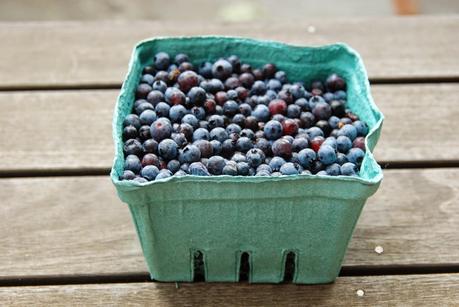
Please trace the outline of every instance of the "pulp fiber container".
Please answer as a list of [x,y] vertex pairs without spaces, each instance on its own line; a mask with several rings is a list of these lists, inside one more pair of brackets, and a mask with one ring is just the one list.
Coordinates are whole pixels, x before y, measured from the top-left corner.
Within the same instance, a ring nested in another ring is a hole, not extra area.
[[[240,38],[218,37],[182,37],[150,39],[141,42],[134,48],[127,75],[116,105],[113,121],[113,136],[115,144],[115,156],[111,177],[121,200],[129,205],[137,232],[152,279],[160,281],[193,281],[197,265],[203,272],[205,281],[238,282],[242,254],[248,262],[248,282],[278,283],[283,281],[288,253],[293,267],[293,283],[312,284],[333,282],[339,273],[344,254],[356,223],[367,198],[376,192],[384,174],[371,153],[380,135],[383,116],[375,105],[371,96],[366,72],[361,59],[355,51],[342,43],[313,48],[286,45],[281,43]],[[173,56],[181,52],[188,54],[194,65],[234,54],[239,56],[241,61],[259,67],[270,62],[286,72],[290,81],[302,81],[309,82],[314,79],[323,79],[331,73],[335,72],[344,77],[347,83],[348,107],[370,126],[369,133],[366,138],[366,151],[359,177],[302,175],[271,177],[218,176],[204,177],[193,176],[175,177],[141,184],[131,181],[120,181],[119,176],[123,173],[122,122],[124,117],[132,111],[135,89],[140,79],[143,67],[151,64],[154,54],[162,50]],[[196,261],[196,254],[202,258]]]

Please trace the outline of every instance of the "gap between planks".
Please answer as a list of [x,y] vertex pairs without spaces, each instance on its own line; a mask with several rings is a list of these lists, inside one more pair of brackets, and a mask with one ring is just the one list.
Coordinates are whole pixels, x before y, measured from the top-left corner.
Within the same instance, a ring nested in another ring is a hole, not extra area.
[[[54,275],[32,276],[18,276],[0,277],[0,287],[44,286],[59,285],[90,284],[130,283],[149,282],[158,282],[150,279],[149,272],[126,272],[128,273],[106,274],[70,275]],[[338,277],[376,276],[391,275],[419,275],[438,274],[459,273],[459,264],[443,263],[445,264],[425,264],[403,265],[355,266],[343,266]],[[247,283],[247,281],[243,281],[242,283]]]

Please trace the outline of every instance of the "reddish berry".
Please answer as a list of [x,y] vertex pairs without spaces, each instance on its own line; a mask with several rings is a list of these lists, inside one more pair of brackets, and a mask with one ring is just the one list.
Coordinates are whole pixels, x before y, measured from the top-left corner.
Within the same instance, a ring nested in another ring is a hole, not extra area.
[[198,86],[199,82],[198,76],[195,72],[191,71],[185,71],[179,75],[177,81],[179,85],[181,90],[186,93],[193,87]]
[[316,152],[318,152],[320,148],[320,147],[324,141],[325,140],[324,137],[320,136],[317,136],[313,138],[310,143],[312,149]]
[[365,138],[360,136],[361,137],[356,137],[353,142],[352,146],[355,148],[359,148],[363,150],[364,152],[365,150]]
[[298,131],[298,127],[299,129],[297,122],[293,119],[288,118],[283,121],[282,124],[284,135],[295,135]]
[[284,100],[280,99],[274,99],[276,100],[272,100],[269,104],[269,110],[271,115],[280,114],[281,114],[285,115],[287,110],[287,104]]

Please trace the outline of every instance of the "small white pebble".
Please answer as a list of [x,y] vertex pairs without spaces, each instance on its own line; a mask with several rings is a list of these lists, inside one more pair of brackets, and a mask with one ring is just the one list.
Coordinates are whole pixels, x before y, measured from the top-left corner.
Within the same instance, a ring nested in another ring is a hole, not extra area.
[[310,33],[315,33],[316,29],[314,26],[310,25],[309,27],[308,25],[307,31]]
[[384,250],[382,246],[376,246],[375,249],[374,249],[377,254],[381,254],[385,251]]
[[363,297],[365,294],[364,290],[360,289],[359,288],[356,292],[357,296],[359,297]]

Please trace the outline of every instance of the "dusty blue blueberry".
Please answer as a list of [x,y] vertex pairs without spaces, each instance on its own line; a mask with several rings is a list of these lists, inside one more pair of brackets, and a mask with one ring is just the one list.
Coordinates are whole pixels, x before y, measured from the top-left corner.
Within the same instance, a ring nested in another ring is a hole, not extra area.
[[210,128],[211,130],[217,127],[224,127],[224,118],[220,115],[211,115],[208,119],[209,130]]
[[220,59],[213,64],[212,69],[212,73],[214,77],[220,79],[220,80],[224,80],[231,76],[232,71],[233,73],[233,68],[231,64],[231,63],[226,60],[222,59]]
[[272,146],[271,142],[266,139],[263,137],[259,137],[256,139],[255,146],[253,147],[261,149],[265,154],[266,155],[271,155],[272,151],[271,150],[271,146]]
[[362,121],[358,120],[353,122],[353,126],[356,128],[357,132],[357,136],[366,136],[368,132],[368,126]]
[[135,112],[138,116],[139,115],[146,110],[153,110],[156,108],[150,103],[145,101],[141,103],[136,106],[135,107]]
[[171,139],[164,139],[159,143],[158,148],[158,152],[161,157],[166,160],[169,160],[173,159],[177,156],[178,152],[178,147],[176,142]]
[[282,125],[279,121],[273,120],[271,120],[267,122],[264,127],[264,133],[267,139],[271,140],[275,140],[281,137],[283,133],[283,130]]
[[157,118],[155,111],[148,109],[147,109],[140,114],[139,118],[142,125],[151,125]]
[[228,162],[224,167],[222,171],[222,174],[225,175],[229,175],[234,176],[238,175],[238,172],[237,163],[233,161],[228,161]]
[[187,96],[189,99],[191,104],[198,106],[202,106],[205,101],[207,97],[206,91],[202,88],[197,86],[196,87],[192,87],[187,94]]
[[140,157],[143,153],[143,148],[141,143],[136,139],[128,139],[124,144],[123,148],[125,155],[136,155]]
[[345,124],[338,132],[338,136],[347,136],[352,142],[357,136],[357,130],[353,125],[349,124]]
[[183,53],[178,53],[175,57],[175,62],[178,66],[179,65],[184,62],[189,62],[189,58],[188,55],[187,55]]
[[244,154],[240,152],[235,152],[232,157],[231,160],[237,162],[237,163],[240,162],[247,162],[247,160],[245,154]]
[[257,82],[256,80],[252,86],[250,93],[253,95],[263,95],[265,94],[267,89],[266,85],[263,81],[257,80]]
[[298,152],[306,148],[308,148],[308,143],[309,145],[308,139],[305,137],[297,137],[293,140],[292,145],[292,151],[294,152]]
[[199,162],[194,162],[190,164],[188,168],[188,173],[192,175],[201,176],[210,176],[210,174],[206,167],[203,163]]
[[257,148],[253,148],[247,152],[246,156],[248,163],[250,166],[255,168],[261,164],[265,159],[265,155],[261,149]]
[[158,180],[168,178],[172,176],[172,172],[170,170],[166,169],[162,169],[158,174],[159,175],[157,175],[155,180]]
[[313,110],[318,103],[326,103],[324,99],[320,96],[312,96],[308,102],[310,111],[311,110]]
[[250,129],[245,128],[247,129],[242,129],[240,133],[239,132],[240,137],[247,137],[253,141],[255,140],[255,133]]
[[211,141],[210,142],[212,146],[214,156],[215,155],[219,155],[222,151],[222,143],[216,140],[213,140]]
[[279,80],[275,79],[270,79],[266,84],[267,89],[274,91],[280,91],[282,87],[282,83]]
[[143,177],[149,181],[154,181],[157,176],[159,172],[159,170],[156,166],[152,165],[146,165],[148,166],[143,167],[140,174]]
[[296,168],[294,163],[288,162],[284,164],[283,164],[280,169],[280,173],[283,175],[294,175],[299,174],[299,172],[297,168]]
[[140,183],[144,183],[148,182],[148,180],[142,177],[138,176],[134,178],[133,181]]
[[341,90],[334,92],[334,99],[339,100],[346,100],[347,96],[346,92],[342,90]]
[[200,150],[197,146],[190,144],[189,144],[179,151],[179,155],[178,160],[179,158],[180,163],[190,163],[199,161],[201,158],[201,154]]
[[164,52],[158,52],[154,57],[153,61],[154,67],[158,70],[166,70],[170,64],[170,58],[168,54]]
[[159,118],[151,125],[150,130],[150,131],[152,138],[159,142],[160,141],[162,140],[170,137],[172,132],[172,126],[169,121],[165,118]]
[[163,81],[159,80],[157,80],[153,82],[152,87],[153,90],[157,90],[163,93],[165,92],[167,88],[167,84]]
[[323,96],[324,100],[328,103],[335,99],[335,95],[334,94],[330,92],[327,92],[323,94]]
[[334,137],[328,137],[324,140],[323,145],[328,145],[332,147],[336,150],[337,148],[337,139]]
[[155,110],[155,111],[158,117],[168,117],[169,115],[170,107],[167,103],[163,102],[160,102],[156,105]]
[[332,164],[327,166],[325,170],[326,171],[328,175],[333,176],[337,176],[341,174],[340,165],[338,163],[334,163]]
[[216,127],[210,131],[210,138],[213,140],[217,140],[220,142],[224,142],[227,138],[228,140],[228,134],[224,128],[220,127]]
[[286,83],[288,82],[287,73],[286,75],[285,71],[277,71],[274,76],[274,77],[282,83]]
[[167,164],[167,169],[171,171],[172,173],[176,173],[180,168],[181,163],[177,160],[173,159],[175,160],[170,160]]
[[141,78],[140,83],[146,83],[150,85],[152,85],[154,81],[154,79],[153,75],[149,74],[143,74]]
[[268,173],[269,174],[271,174],[273,170],[272,169],[268,164],[262,163],[264,164],[260,164],[256,169],[256,172],[259,173],[260,171],[264,171]]
[[359,148],[351,148],[347,154],[346,156],[349,162],[353,163],[359,166],[363,159],[365,154],[364,151]]
[[326,176],[329,174],[324,170],[320,170],[320,171],[316,173],[316,175],[321,176]]
[[199,140],[201,139],[206,140],[210,140],[210,135],[208,130],[203,128],[197,128],[193,133],[193,138],[192,136],[193,141]]
[[318,136],[322,136],[323,138],[324,134],[323,132],[320,128],[316,127],[312,127],[306,130],[307,135],[308,133],[309,139],[313,140],[312,139]]
[[347,176],[353,176],[357,175],[356,170],[356,165],[353,163],[348,162],[341,165],[340,170],[342,175]]
[[334,129],[338,128],[338,126],[340,119],[336,116],[331,116],[328,121],[329,124],[332,129]]
[[235,133],[239,134],[241,131],[242,130],[240,126],[236,124],[232,123],[233,124],[229,124],[226,128],[226,130],[228,134]]
[[296,100],[295,99],[294,105],[298,106],[302,112],[311,111],[310,107],[309,109],[309,104],[307,100],[304,98],[300,98]]
[[336,162],[341,165],[347,162],[348,162],[348,161],[347,157],[345,153],[338,152],[337,155],[337,160]]
[[312,110],[313,115],[317,118],[315,119],[324,120],[328,120],[329,118],[332,114],[332,110],[329,104],[325,102],[317,102]]
[[123,174],[124,175],[120,176],[120,180],[133,180],[136,176],[134,172],[130,170],[124,170]]
[[322,145],[319,150],[318,153],[318,159],[325,165],[329,165],[335,162],[336,160],[336,152],[334,148],[328,145]]
[[206,116],[206,112],[204,108],[196,106],[191,109],[191,114],[192,114],[199,120],[204,120]]
[[134,155],[128,155],[125,160],[124,163],[124,170],[129,170],[137,174],[140,172],[142,165],[141,167],[141,162],[138,156]]
[[282,165],[286,163],[286,161],[281,157],[275,156],[270,160],[269,165],[273,171],[279,171]]
[[269,172],[265,170],[260,170],[262,171],[257,171],[255,175],[256,176],[271,176],[271,172],[270,174]]
[[291,85],[288,91],[291,93],[294,100],[305,97],[305,90],[303,86],[299,84],[294,84],[292,85]]
[[187,175],[188,174],[184,171],[180,169],[173,175],[178,177]]
[[175,105],[171,107],[169,111],[169,117],[172,122],[176,123],[180,123],[182,119],[188,112],[186,108],[182,105]]
[[252,111],[252,107],[247,103],[243,103],[239,105],[239,109],[240,113],[246,117],[251,115]]
[[216,175],[221,175],[224,167],[226,164],[226,162],[224,158],[220,156],[214,156],[210,157],[207,164],[208,170],[211,174]]
[[147,95],[146,100],[149,102],[154,106],[156,107],[156,106],[159,102],[164,101],[164,97],[165,98],[163,93],[159,91],[153,90]]
[[337,137],[337,150],[342,153],[347,153],[352,146],[352,141],[346,136],[342,135]]
[[244,153],[253,148],[253,142],[247,137],[241,137],[237,140],[236,145],[236,149]]
[[124,118],[123,123],[123,127],[125,127],[131,125],[138,129],[140,128],[141,124],[139,117],[135,114],[129,114]]
[[298,153],[298,159],[301,166],[305,168],[309,168],[312,164],[312,162],[316,159],[316,155],[315,151],[309,148],[305,148]]
[[261,104],[256,106],[252,113],[252,117],[253,116],[258,120],[256,121],[267,122],[269,119],[270,115],[269,108],[265,105],[261,105]]
[[248,163],[246,162],[239,162],[237,163],[238,175],[244,176],[248,176],[249,174],[250,167]]
[[303,170],[301,173],[301,174],[306,175],[311,175],[312,173],[308,170]]
[[[199,124],[199,122],[197,118],[192,114],[185,114],[181,120],[182,123],[185,123],[191,125],[194,129],[198,128]],[[172,111],[172,108],[171,109]]]
[[199,74],[203,76],[204,78],[208,79],[212,78],[212,63],[208,62],[202,62],[198,69]]
[[[122,137],[124,141],[128,140],[129,139],[134,139],[138,137],[138,132],[136,128],[134,126],[130,125],[123,128],[123,130]],[[147,125],[148,129],[150,128]],[[141,129],[143,127],[142,125]]]

